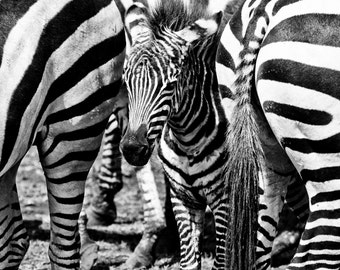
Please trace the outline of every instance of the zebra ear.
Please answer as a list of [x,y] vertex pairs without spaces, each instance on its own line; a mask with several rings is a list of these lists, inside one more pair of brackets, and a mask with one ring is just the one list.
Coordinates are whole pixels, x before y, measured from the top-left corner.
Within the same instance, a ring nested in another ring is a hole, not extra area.
[[132,45],[138,40],[147,38],[151,38],[151,36],[152,32],[147,23],[148,19],[147,18],[148,12],[147,8],[141,3],[137,2],[132,5],[129,8],[126,12],[125,17],[125,28],[127,33],[126,33],[129,40]]
[[187,27],[181,30],[176,32],[177,35],[189,43],[191,43],[194,41],[205,38],[211,35],[216,33],[221,23],[222,17],[222,11],[215,13],[212,17],[205,19],[200,19],[195,22]]

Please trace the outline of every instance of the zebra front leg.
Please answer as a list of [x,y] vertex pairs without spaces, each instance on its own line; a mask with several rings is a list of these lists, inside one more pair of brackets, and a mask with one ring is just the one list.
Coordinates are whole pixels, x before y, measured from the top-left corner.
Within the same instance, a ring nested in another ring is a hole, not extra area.
[[190,206],[175,196],[173,190],[171,190],[171,200],[176,221],[180,240],[180,268],[184,270],[197,270],[201,269],[202,237],[204,221],[205,212],[206,206],[196,204],[197,207],[194,207],[195,204],[191,204]]
[[1,192],[0,201],[0,269],[18,269],[21,262],[29,246],[29,241],[26,229],[24,227],[20,208],[15,180],[16,175],[19,164],[11,169],[0,178],[0,188]]
[[164,213],[160,199],[158,194],[157,187],[155,181],[154,175],[151,168],[150,161],[145,166],[141,167],[135,167],[138,184],[142,194],[143,200],[144,228],[144,230],[142,238],[135,249],[133,254],[129,257],[125,264],[126,268],[132,269],[149,266],[153,263],[153,258],[152,253],[154,245],[158,238],[159,234],[166,226],[165,218]]
[[227,233],[228,223],[228,211],[227,200],[225,197],[224,199],[216,200],[215,199],[216,203],[210,206],[214,216],[215,228],[215,237],[216,241],[215,254],[215,258],[212,270],[218,269],[223,270],[227,269],[226,246]]

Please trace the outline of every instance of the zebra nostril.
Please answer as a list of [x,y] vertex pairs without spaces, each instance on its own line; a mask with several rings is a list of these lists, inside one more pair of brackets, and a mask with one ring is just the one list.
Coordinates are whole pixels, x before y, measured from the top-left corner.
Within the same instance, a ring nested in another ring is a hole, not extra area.
[[121,149],[122,153],[127,161],[131,164],[135,166],[142,166],[146,164],[151,156],[152,148],[147,140],[147,126],[143,123],[137,130],[131,131],[129,127],[126,132],[122,139],[121,144]]
[[138,156],[143,157],[143,156],[147,156],[149,151],[149,146],[147,145],[140,145],[138,146],[138,150],[137,152]]
[[149,145],[145,143],[138,142],[137,140],[129,139],[123,139],[121,143],[121,150],[126,160],[131,164],[135,166],[141,166],[145,165],[150,157],[151,153]]
[[129,155],[142,156],[146,153],[147,153],[148,147],[149,146],[137,144],[136,142],[130,142],[128,143],[123,144],[122,150],[124,153],[128,153]]

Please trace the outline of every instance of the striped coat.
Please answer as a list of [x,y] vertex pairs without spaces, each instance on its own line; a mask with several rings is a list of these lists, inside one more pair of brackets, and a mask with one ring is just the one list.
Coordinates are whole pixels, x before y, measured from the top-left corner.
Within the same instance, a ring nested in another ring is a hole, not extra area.
[[[279,201],[289,183],[287,175],[297,169],[308,191],[310,214],[296,254],[288,269],[338,269],[340,264],[339,255],[339,168],[339,138],[340,127],[338,119],[340,110],[337,91],[339,70],[338,64],[339,52],[339,2],[332,0],[323,1],[311,0],[290,1],[270,0],[255,1],[247,0],[235,14],[223,33],[222,42],[226,50],[220,55],[228,60],[230,69],[222,71],[225,75],[223,84],[230,89],[235,100],[228,142],[229,151],[235,157],[226,164],[226,179],[234,179],[231,196],[237,199],[232,202],[232,207],[244,203],[245,209],[251,209],[256,203],[256,188],[253,184],[258,177],[258,170],[264,171],[260,177],[262,190],[260,193],[259,218],[267,222],[267,227],[274,228],[281,205],[272,201]],[[251,269],[248,258],[254,254],[253,241],[237,236],[250,235],[255,229],[243,231],[239,229],[246,217],[252,224],[256,221],[254,213],[240,209],[232,217],[232,239],[239,241],[231,243],[231,260],[233,269]],[[257,241],[257,268],[266,269],[270,267],[270,260],[264,242]],[[281,178],[268,178],[269,169],[277,173],[283,173]],[[260,231],[257,238],[269,238]],[[224,104],[230,108],[231,103],[228,101]],[[250,243],[250,251],[246,246],[246,242]],[[250,168],[249,172],[242,168]],[[269,219],[269,214],[275,218]],[[245,184],[250,184],[246,189]]]
[[79,237],[77,229],[77,222],[83,199],[85,179],[99,148],[102,135],[111,112],[115,96],[118,92],[121,83],[122,65],[125,55],[125,39],[121,14],[123,6],[118,2],[106,0],[92,1],[61,0],[11,1],[4,0],[0,4],[0,23],[1,27],[0,50],[1,56],[0,79],[0,194],[0,269],[17,268],[28,246],[28,240],[22,221],[15,184],[15,174],[22,158],[32,144],[37,145],[41,162],[46,176],[51,220],[51,238],[49,252],[52,269],[77,269],[79,265]]

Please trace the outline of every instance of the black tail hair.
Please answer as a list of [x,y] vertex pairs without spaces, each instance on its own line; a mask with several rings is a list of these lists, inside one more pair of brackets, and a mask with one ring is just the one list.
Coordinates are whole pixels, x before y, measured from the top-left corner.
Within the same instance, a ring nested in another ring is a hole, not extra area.
[[230,252],[229,256],[230,269],[239,270],[254,269],[255,263],[255,250],[257,226],[258,200],[258,190],[259,174],[261,171],[261,161],[263,154],[253,107],[251,101],[255,62],[258,51],[258,47],[252,50],[248,48],[241,52],[241,62],[237,69],[237,79],[235,83],[236,91],[235,96],[236,104],[228,131],[227,138],[227,142],[229,157],[225,166],[224,175],[230,199],[230,229],[227,238],[227,252]]

